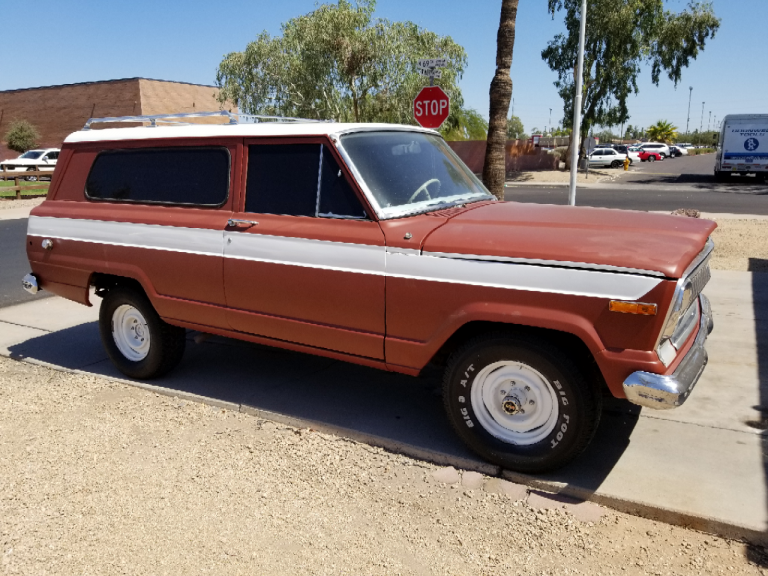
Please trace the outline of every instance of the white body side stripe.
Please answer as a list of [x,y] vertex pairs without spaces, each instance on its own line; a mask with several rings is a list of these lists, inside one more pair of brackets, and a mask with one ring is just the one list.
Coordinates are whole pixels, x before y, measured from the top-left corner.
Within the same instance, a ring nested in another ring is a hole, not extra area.
[[248,234],[227,231],[225,235],[226,243],[223,255],[228,258],[307,267],[356,273],[385,275],[385,247],[368,245],[256,234]]
[[640,275],[531,264],[420,255],[416,250],[410,251],[367,245],[225,231],[132,223],[31,216],[27,229],[30,235],[112,245],[212,256],[355,273],[379,275],[427,281],[636,301],[660,283],[662,279]]
[[120,246],[143,248],[203,255],[222,256],[223,240],[223,231],[218,230],[179,227],[121,222],[29,216],[28,225],[28,234],[38,236]]
[[410,278],[421,280],[490,287],[626,300],[636,300],[659,284],[660,279],[642,276],[566,268],[548,267],[539,265],[444,258],[428,256],[413,256],[397,253],[387,254],[387,275],[393,277]]

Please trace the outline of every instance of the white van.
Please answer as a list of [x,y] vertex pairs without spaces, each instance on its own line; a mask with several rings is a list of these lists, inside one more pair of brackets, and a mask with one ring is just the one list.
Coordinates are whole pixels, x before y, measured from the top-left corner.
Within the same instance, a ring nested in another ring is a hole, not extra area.
[[768,114],[733,114],[725,116],[722,122],[714,169],[715,179],[720,180],[728,178],[729,174],[734,173],[744,175],[752,173],[759,177],[768,178]]

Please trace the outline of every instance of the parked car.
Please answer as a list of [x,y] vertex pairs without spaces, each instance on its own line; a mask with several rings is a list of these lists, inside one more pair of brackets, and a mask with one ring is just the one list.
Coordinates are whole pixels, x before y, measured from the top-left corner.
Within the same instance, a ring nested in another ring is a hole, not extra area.
[[606,167],[617,168],[621,167],[626,156],[611,148],[603,147],[594,150],[588,157],[590,167]]
[[670,156],[672,158],[680,157],[684,155],[688,155],[688,153],[686,149],[677,147],[678,146],[671,145],[673,146],[669,146]]
[[644,143],[640,145],[640,148],[646,151],[658,152],[661,156],[665,158],[670,156],[669,148],[667,144],[659,143],[654,143]]
[[644,150],[639,153],[639,156],[642,162],[647,162],[645,161],[652,162],[664,160],[664,156],[660,153],[656,151],[648,151]]
[[629,146],[623,145],[612,145],[611,147],[618,152],[630,158],[630,164],[632,164],[636,161],[640,162],[640,158],[637,150]]
[[94,294],[100,298],[99,326],[102,342],[115,367],[130,378],[159,378],[181,362],[189,329],[337,359],[414,376],[442,366],[445,409],[456,432],[475,453],[505,468],[531,473],[557,468],[581,453],[596,432],[604,392],[650,408],[669,409],[684,403],[707,364],[705,341],[712,327],[712,312],[702,290],[708,281],[714,221],[641,212],[496,201],[436,131],[410,126],[293,121],[275,123],[113,128],[77,132],[66,138],[47,199],[31,211],[26,244],[31,270],[22,283],[32,294],[42,289],[89,306]]
[[[54,171],[60,151],[58,148],[48,148],[46,149],[40,149],[30,150],[24,153],[17,158],[7,160],[0,162],[0,170],[13,171]],[[37,180],[37,176],[32,176],[25,178],[28,180]]]

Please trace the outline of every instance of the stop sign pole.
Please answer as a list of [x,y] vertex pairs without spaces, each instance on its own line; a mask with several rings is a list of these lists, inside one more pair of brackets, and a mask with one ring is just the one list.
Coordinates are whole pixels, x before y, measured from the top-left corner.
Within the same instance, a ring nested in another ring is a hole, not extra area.
[[414,100],[413,105],[414,118],[422,127],[436,129],[448,118],[450,111],[450,98],[440,87],[434,86],[434,78],[441,78],[441,68],[446,65],[446,59],[442,58],[435,59],[422,59],[418,61],[421,74],[430,78],[430,86],[422,88]]

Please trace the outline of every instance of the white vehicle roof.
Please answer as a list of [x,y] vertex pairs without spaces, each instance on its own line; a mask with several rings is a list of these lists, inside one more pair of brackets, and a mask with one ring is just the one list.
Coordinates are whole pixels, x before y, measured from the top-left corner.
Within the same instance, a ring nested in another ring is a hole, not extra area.
[[149,126],[122,128],[112,128],[92,130],[82,130],[71,134],[63,141],[67,143],[157,139],[237,136],[242,137],[277,136],[315,136],[320,135],[339,136],[345,133],[367,131],[408,131],[438,135],[436,131],[422,128],[417,126],[380,123],[345,123],[323,122],[262,122],[260,123],[228,124],[193,124],[177,126]]
[[723,122],[730,122],[743,120],[746,121],[760,120],[764,120],[768,121],[768,114],[728,114],[723,118]]

